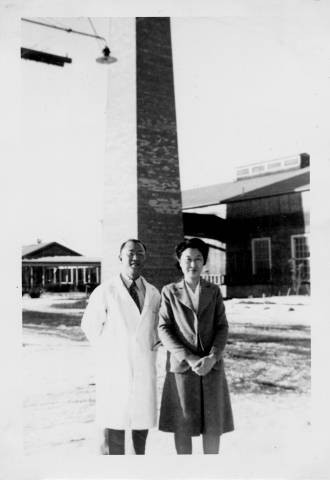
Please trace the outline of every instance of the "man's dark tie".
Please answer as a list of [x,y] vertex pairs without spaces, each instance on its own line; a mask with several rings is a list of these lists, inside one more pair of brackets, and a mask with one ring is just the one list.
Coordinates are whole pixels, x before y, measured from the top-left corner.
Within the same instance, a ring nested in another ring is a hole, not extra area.
[[139,310],[140,312],[141,310],[140,304],[138,296],[136,289],[137,287],[135,281],[133,281],[129,288],[129,292],[132,298],[136,304]]

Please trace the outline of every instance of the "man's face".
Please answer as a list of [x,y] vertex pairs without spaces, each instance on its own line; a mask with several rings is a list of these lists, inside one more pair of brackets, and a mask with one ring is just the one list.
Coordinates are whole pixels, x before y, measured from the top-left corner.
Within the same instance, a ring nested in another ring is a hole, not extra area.
[[130,241],[126,243],[126,244],[122,250],[120,258],[122,266],[122,273],[129,278],[133,280],[139,277],[145,262],[146,257],[146,253],[142,245]]

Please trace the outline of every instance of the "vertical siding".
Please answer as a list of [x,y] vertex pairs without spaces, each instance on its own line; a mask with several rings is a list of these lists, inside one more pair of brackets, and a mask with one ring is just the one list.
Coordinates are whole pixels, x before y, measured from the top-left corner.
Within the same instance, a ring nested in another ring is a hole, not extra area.
[[[303,194],[297,192],[289,194],[234,203],[228,205],[228,217],[230,235],[227,245],[227,259],[228,285],[233,287],[229,295],[239,292],[238,286],[242,286],[242,291],[254,293],[254,290],[263,289],[268,293],[278,293],[280,287],[284,290],[290,283],[290,272],[288,263],[291,256],[291,235],[304,233],[309,231],[309,216],[308,201],[303,201]],[[262,237],[271,237],[271,245],[272,269],[270,281],[264,287],[260,286],[260,279],[252,275],[252,264],[251,239]]]

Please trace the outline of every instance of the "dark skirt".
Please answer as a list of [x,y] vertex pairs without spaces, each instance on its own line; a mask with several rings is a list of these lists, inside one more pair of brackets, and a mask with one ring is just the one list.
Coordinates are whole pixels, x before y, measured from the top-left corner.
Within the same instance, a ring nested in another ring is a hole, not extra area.
[[222,364],[219,370],[212,369],[210,373],[205,376],[199,376],[191,370],[183,373],[177,373],[167,372],[164,384],[160,411],[159,430],[167,432],[178,432],[193,436],[197,436],[201,434],[221,435],[234,429],[232,411],[227,383]]

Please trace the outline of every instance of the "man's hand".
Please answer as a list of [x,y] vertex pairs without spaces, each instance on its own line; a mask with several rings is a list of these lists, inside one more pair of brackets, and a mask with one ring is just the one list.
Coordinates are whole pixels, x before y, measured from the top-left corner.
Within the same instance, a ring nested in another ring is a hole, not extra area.
[[216,361],[215,355],[211,355],[203,357],[195,364],[193,368],[192,368],[194,372],[200,376],[204,376],[208,374],[214,366],[217,360]]

